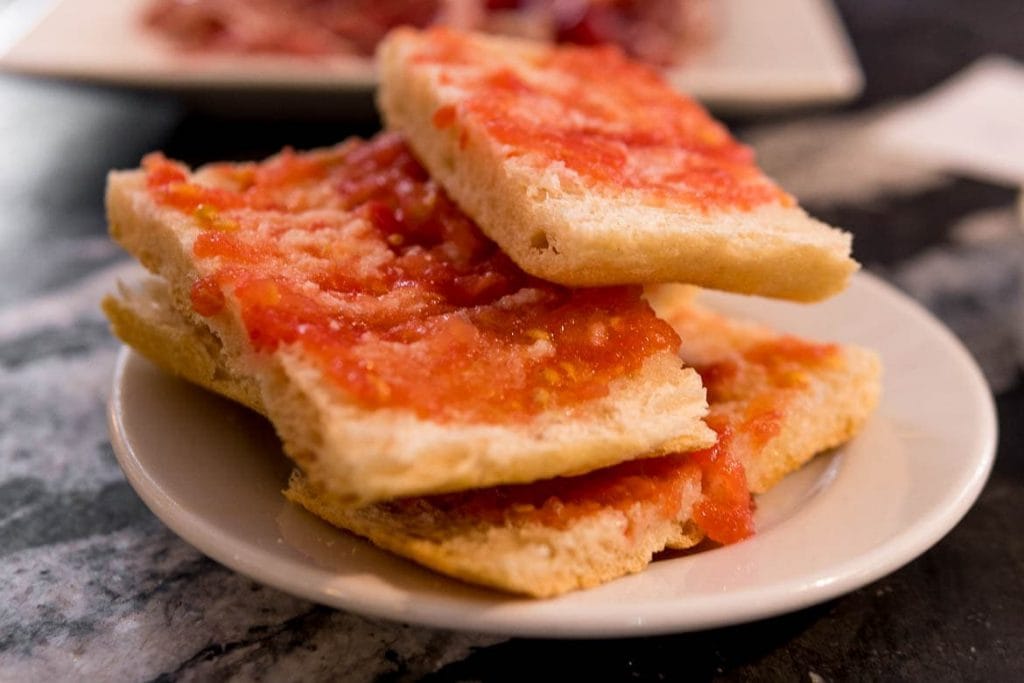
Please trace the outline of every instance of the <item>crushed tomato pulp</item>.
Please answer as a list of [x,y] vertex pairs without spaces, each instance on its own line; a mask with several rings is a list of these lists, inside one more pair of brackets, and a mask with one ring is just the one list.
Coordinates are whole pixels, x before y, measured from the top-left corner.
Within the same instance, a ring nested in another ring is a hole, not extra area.
[[[551,528],[564,530],[576,520],[612,509],[622,512],[628,521],[625,534],[633,534],[631,511],[638,505],[644,505],[660,519],[676,522],[686,518],[686,511],[711,540],[723,544],[738,542],[754,533],[753,506],[742,465],[731,449],[732,437],[729,428],[722,426],[717,444],[705,450],[630,461],[581,475],[517,485],[508,485],[433,496],[426,499],[433,508],[459,517],[500,524],[506,521],[537,523]],[[686,488],[698,484],[702,493],[691,511],[682,510]],[[407,511],[421,504],[420,499],[409,499],[388,504]]]
[[[698,368],[708,392],[710,407],[709,424],[719,435],[717,443],[705,450],[627,462],[583,475],[518,485],[509,485],[388,503],[401,509],[414,510],[425,499],[432,508],[459,517],[499,524],[504,522],[535,523],[563,530],[576,520],[611,509],[621,511],[629,521],[635,505],[644,504],[662,519],[674,521],[681,517],[684,491],[689,485],[700,484],[701,494],[689,514],[710,540],[730,545],[755,533],[753,502],[742,462],[758,459],[771,439],[779,433],[791,399],[809,382],[807,372],[835,359],[840,347],[780,335],[752,345],[737,353],[723,353],[723,359]],[[687,313],[677,311],[675,322],[691,333],[703,328],[726,345],[728,336],[710,328],[723,322],[703,315],[699,325],[686,319]],[[627,525],[626,534],[635,531]]]
[[[435,128],[472,127],[505,147],[508,155],[529,159],[544,171],[561,165],[584,180],[620,194],[623,188],[640,193],[646,201],[658,204],[682,203],[702,210],[729,209],[748,210],[764,204],[793,205],[793,199],[763,175],[757,167],[750,149],[740,144],[697,103],[672,89],[653,69],[629,61],[614,46],[595,49],[568,47],[541,51],[514,65],[507,56],[490,57],[490,52],[473,44],[474,38],[440,28],[431,30],[411,59],[420,66],[441,68],[440,82],[459,89],[459,103],[442,106],[433,116]],[[461,143],[466,141],[464,130],[459,132]]]
[[694,504],[693,519],[711,540],[724,544],[735,543],[754,534],[755,528],[753,516],[754,508],[744,469],[733,445],[733,432],[726,423],[712,420],[708,423],[720,434],[717,443],[711,447],[691,454],[692,461],[700,468],[702,479],[702,497]]
[[[563,529],[579,518],[613,509],[626,513],[637,503],[653,503],[660,517],[674,520],[679,514],[682,503],[681,492],[687,483],[700,481],[701,471],[687,453],[659,457],[629,461],[581,475],[539,481],[527,484],[506,485],[433,496],[426,498],[434,508],[468,518],[499,524],[509,518],[522,522],[535,522],[552,528]],[[417,498],[389,503],[401,507],[419,504]]]
[[819,367],[837,357],[839,349],[838,345],[812,342],[787,335],[783,335],[752,345],[740,354],[697,368],[707,389],[712,419],[724,425],[749,449],[757,453],[780,432],[788,405],[798,391],[808,383],[808,369]]
[[386,133],[368,141],[351,141],[330,149],[300,154],[287,150],[265,162],[210,165],[192,177],[184,167],[157,154],[143,160],[148,190],[155,201],[191,217],[201,228],[192,248],[202,275],[190,292],[194,309],[202,316],[216,316],[229,307],[238,311],[255,351],[269,353],[283,346],[299,345],[329,380],[362,406],[403,408],[436,420],[515,421],[555,406],[566,408],[607,394],[611,381],[634,372],[654,353],[676,349],[680,340],[670,326],[656,317],[636,287],[570,289],[535,279],[519,269],[463,215],[413,158],[400,137]]

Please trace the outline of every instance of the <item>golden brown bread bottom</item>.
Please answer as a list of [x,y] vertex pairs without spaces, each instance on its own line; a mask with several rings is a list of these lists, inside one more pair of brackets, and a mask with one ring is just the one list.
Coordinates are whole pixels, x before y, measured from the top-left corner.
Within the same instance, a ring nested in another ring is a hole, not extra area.
[[[330,523],[366,537],[379,546],[451,576],[514,593],[545,597],[596,585],[643,569],[662,548],[688,548],[703,539],[703,532],[692,518],[692,510],[703,494],[699,475],[681,477],[677,485],[676,513],[668,518],[652,501],[643,500],[618,508],[594,506],[561,525],[555,525],[513,509],[502,515],[475,515],[444,497],[410,499],[351,508],[314,486],[296,469],[284,495]],[[727,400],[712,404],[712,419],[735,420],[759,397],[767,395],[785,410],[776,434],[764,444],[738,438],[733,448],[748,470],[751,490],[761,492],[819,452],[842,443],[856,432],[874,407],[879,389],[879,365],[875,355],[862,349],[843,346],[822,363],[815,363],[794,379],[787,373],[786,386],[775,386],[766,374],[751,370]],[[162,368],[261,411],[262,407],[256,389],[225,366],[215,338],[176,313],[158,281],[140,290],[123,289],[119,297],[109,297],[103,304],[117,335]],[[751,347],[780,338],[764,327],[731,321],[693,302],[689,291],[675,287],[662,289],[651,296],[656,309],[684,334],[683,356],[691,356],[695,365],[704,367],[741,358]]]

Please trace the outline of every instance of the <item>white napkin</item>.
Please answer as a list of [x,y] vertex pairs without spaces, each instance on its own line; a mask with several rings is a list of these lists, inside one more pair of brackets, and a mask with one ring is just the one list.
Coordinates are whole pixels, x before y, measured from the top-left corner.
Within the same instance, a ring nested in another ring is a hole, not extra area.
[[951,172],[1011,186],[1024,185],[1024,65],[1006,57],[991,56],[983,58],[931,91],[896,108],[876,129],[878,142],[893,151]]

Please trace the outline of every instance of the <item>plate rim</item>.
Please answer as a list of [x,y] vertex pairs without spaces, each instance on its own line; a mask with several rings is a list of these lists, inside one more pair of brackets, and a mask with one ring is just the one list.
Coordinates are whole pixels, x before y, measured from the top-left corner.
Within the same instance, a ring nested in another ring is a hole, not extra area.
[[[94,65],[57,59],[42,60],[32,51],[34,34],[70,5],[86,0],[52,0],[39,4],[26,0],[15,0],[0,12],[0,19],[9,19],[7,30],[0,30],[0,71],[133,89],[166,91],[189,95],[194,99],[207,95],[277,93],[299,96],[361,94],[372,92],[377,80],[367,58],[330,54],[318,60],[326,69],[310,69],[307,63],[271,55],[216,55],[209,60],[210,70],[156,68],[131,65],[124,69],[98,68]],[[780,63],[766,82],[763,70],[751,79],[752,61],[742,59],[739,70],[728,61],[709,67],[698,58],[693,65],[667,69],[666,79],[714,109],[726,112],[768,111],[851,101],[863,91],[864,77],[856,52],[833,0],[787,0],[777,13],[798,15],[813,31],[798,31],[799,37],[812,32],[821,40],[808,39],[803,47],[808,65],[794,71],[792,64]],[[749,10],[752,0],[731,0],[714,10],[718,13],[731,16]],[[750,42],[751,27],[737,29],[726,22],[723,34],[735,42]],[[202,62],[201,57],[185,54],[182,62]],[[139,4],[143,0],[117,0]]]
[[[180,506],[150,475],[128,441],[123,411],[119,409],[125,376],[133,359],[147,362],[126,346],[118,354],[108,406],[108,423],[116,457],[131,485],[153,513],[175,533],[210,558],[254,580],[320,604],[395,621],[445,629],[505,635],[557,638],[601,638],[641,636],[699,630],[759,620],[818,604],[861,587],[909,563],[929,549],[957,525],[980,495],[994,464],[998,438],[996,405],[977,363],[953,333],[910,297],[870,273],[857,273],[853,281],[874,295],[887,297],[941,343],[945,352],[951,353],[967,385],[963,398],[975,404],[982,416],[972,433],[973,466],[962,485],[941,499],[945,505],[896,534],[870,552],[849,559],[832,569],[829,576],[796,574],[793,578],[765,587],[743,589],[730,598],[756,600],[757,605],[714,611],[715,604],[723,602],[720,595],[689,597],[688,604],[698,615],[679,615],[679,606],[657,601],[637,604],[660,607],[645,614],[622,610],[620,605],[587,606],[581,618],[531,619],[532,607],[554,604],[558,599],[542,600],[509,597],[487,591],[480,604],[497,608],[478,611],[470,620],[453,621],[453,611],[458,612],[459,598],[453,607],[430,595],[420,603],[317,589],[296,580],[299,575],[330,573],[291,559],[275,557],[276,568],[270,570],[262,561],[259,549],[220,531],[206,519]],[[763,542],[763,535],[744,543]],[[409,563],[417,571],[430,571]]]

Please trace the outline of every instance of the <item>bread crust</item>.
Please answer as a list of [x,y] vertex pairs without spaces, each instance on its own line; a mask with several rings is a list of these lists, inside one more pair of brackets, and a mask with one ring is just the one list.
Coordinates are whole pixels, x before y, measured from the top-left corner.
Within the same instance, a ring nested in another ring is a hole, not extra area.
[[626,510],[606,509],[582,517],[564,529],[510,519],[498,524],[444,511],[423,498],[401,508],[385,503],[357,509],[337,506],[331,498],[315,488],[296,470],[285,493],[287,498],[332,524],[372,540],[375,545],[462,581],[538,598],[550,597],[575,590],[593,587],[622,576],[643,570],[655,554],[668,546],[684,548],[697,544],[703,536],[690,520],[692,508],[700,496],[700,477],[690,480],[680,489],[680,516],[671,520],[658,514],[657,506],[642,500]]
[[257,384],[253,379],[227,367],[228,358],[218,337],[203,325],[191,324],[171,305],[166,283],[155,280],[147,280],[132,287],[120,282],[117,294],[105,296],[101,305],[115,335],[163,370],[235,401],[261,414],[266,414]]
[[[461,37],[478,58],[472,65],[445,65],[443,69],[416,59],[435,34],[403,29],[391,33],[378,49],[379,107],[388,126],[403,133],[423,164],[479,226],[525,271],[549,280],[575,286],[665,282],[680,282],[737,292],[806,301],[818,300],[840,292],[859,265],[850,257],[851,236],[811,218],[797,206],[778,201],[749,208],[720,208],[656,202],[641,192],[618,188],[613,191],[589,184],[560,164],[536,160],[513,146],[498,143],[480,124],[459,115],[458,103],[465,98],[471,77],[490,70],[511,69],[528,80],[546,78],[538,65],[552,48],[517,40],[468,34]],[[438,128],[433,117],[445,107],[456,111],[454,124]],[[568,120],[581,114],[568,108],[560,114]],[[601,78],[587,86],[600,91]]]
[[649,358],[638,372],[612,382],[608,396],[574,407],[573,411],[549,410],[521,424],[439,423],[400,409],[365,409],[345,398],[295,347],[283,347],[272,353],[253,354],[237,312],[229,306],[216,316],[200,318],[190,311],[189,293],[192,283],[208,273],[192,257],[192,246],[201,229],[186,215],[154,204],[146,191],[143,173],[113,172],[108,181],[107,204],[111,235],[143,264],[170,284],[174,306],[195,324],[208,327],[221,344],[229,366],[258,386],[260,401],[281,437],[286,451],[315,483],[348,505],[362,505],[378,500],[574,474],[639,457],[649,457],[675,449],[704,447],[714,442],[715,434],[702,421],[707,406],[699,377],[668,350]]

